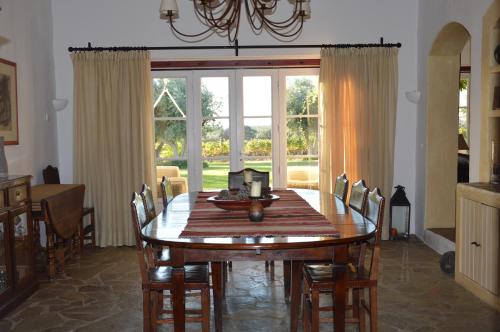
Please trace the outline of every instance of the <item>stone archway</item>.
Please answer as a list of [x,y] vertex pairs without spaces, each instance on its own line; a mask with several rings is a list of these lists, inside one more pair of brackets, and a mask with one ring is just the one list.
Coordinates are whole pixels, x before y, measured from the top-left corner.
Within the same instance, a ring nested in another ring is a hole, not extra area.
[[443,27],[436,38],[430,51],[428,59],[428,94],[426,124],[427,129],[426,138],[425,216],[425,228],[455,228],[455,195],[457,180],[457,145],[459,77],[460,69],[460,55],[466,44],[470,39],[470,35],[464,26],[456,22],[452,22]]

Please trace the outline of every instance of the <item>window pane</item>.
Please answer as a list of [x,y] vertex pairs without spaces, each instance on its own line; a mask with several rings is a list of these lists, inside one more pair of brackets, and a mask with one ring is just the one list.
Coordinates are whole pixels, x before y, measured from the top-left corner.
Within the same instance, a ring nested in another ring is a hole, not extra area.
[[287,103],[287,115],[318,115],[318,76],[287,76],[286,79]]
[[289,156],[287,162],[287,187],[292,188],[319,189],[319,163],[317,157],[303,157]]
[[170,166],[168,165],[178,166],[181,170],[182,176],[187,176],[187,153],[186,130],[186,120],[155,120],[155,148],[156,164],[160,166]]
[[229,77],[202,77],[201,79],[202,117],[229,117]]
[[229,151],[230,147],[229,140],[229,119],[205,119],[202,123],[202,157],[209,160],[229,160]]
[[270,185],[272,182],[272,118],[246,118],[244,121],[244,126],[245,134],[243,151],[244,167],[247,168],[252,168],[256,170],[270,173]]
[[272,118],[246,118],[244,121],[244,157],[254,157],[258,159],[260,157],[270,157],[272,153]]
[[187,113],[186,102],[186,78],[155,78],[153,81],[153,90],[154,114],[155,117],[178,117],[185,118]]
[[287,120],[287,147],[288,155],[318,155],[318,118],[292,118]]
[[271,76],[247,76],[243,78],[243,96],[244,116],[272,116],[272,93]]

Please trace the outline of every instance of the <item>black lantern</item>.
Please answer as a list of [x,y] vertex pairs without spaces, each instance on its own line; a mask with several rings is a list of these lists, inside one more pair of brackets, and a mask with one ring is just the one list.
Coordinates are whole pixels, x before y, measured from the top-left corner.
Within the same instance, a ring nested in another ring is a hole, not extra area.
[[409,201],[406,196],[405,187],[398,185],[395,187],[396,191],[391,198],[390,203],[390,239],[404,239],[408,240],[410,236],[410,225],[411,205]]

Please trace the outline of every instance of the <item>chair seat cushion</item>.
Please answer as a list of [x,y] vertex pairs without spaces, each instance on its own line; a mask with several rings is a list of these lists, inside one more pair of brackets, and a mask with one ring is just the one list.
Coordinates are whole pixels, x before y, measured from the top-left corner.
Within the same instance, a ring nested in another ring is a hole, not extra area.
[[[325,287],[333,287],[335,280],[332,271],[333,265],[320,264],[322,265],[304,265],[304,271],[305,277],[310,286],[319,285],[323,288]],[[353,283],[359,284],[370,283],[369,273],[364,269],[358,269],[358,271],[353,272],[348,267],[347,271],[348,275],[348,286],[352,286]]]
[[[208,286],[209,279],[208,264],[204,263],[202,264],[191,264],[185,266],[185,283],[188,284],[194,283],[199,284],[206,283]],[[172,280],[172,274],[173,268],[169,266],[160,266],[162,267],[157,267],[149,271],[149,275],[150,279],[153,283],[170,283]]]

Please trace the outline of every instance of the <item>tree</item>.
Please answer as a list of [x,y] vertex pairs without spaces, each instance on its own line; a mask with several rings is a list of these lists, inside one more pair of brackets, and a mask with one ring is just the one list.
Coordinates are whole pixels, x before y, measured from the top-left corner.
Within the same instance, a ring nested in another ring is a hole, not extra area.
[[[155,150],[156,158],[159,159],[162,151],[168,146],[173,159],[186,159],[186,134],[187,136],[186,119],[187,108],[186,101],[186,81],[181,78],[165,78],[163,79],[153,79],[153,88],[154,112],[155,118],[173,118],[175,119],[165,120],[159,119],[155,121]],[[211,117],[216,116],[222,107],[222,103],[215,98],[214,94],[209,91],[204,85],[201,90],[202,117]],[[201,122],[205,130],[210,133],[220,129],[218,125],[213,120],[205,119]]]
[[[297,79],[291,86],[287,88],[287,115],[294,115],[303,116],[310,115],[318,115],[318,97],[317,90],[313,83],[308,79]],[[317,128],[317,118],[300,117],[291,119],[288,122],[288,133],[287,138],[289,145],[302,145],[302,147],[296,147],[296,154],[301,150],[301,154],[307,154],[311,148],[317,150],[317,132],[310,132],[309,127],[313,127]]]

